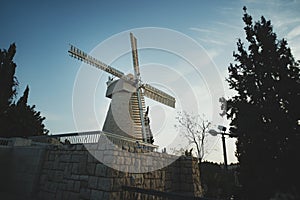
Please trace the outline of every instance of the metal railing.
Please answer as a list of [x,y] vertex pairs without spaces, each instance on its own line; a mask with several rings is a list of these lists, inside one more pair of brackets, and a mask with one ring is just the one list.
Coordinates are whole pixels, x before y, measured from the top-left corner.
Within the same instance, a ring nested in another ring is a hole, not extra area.
[[128,137],[123,136],[105,132],[101,131],[91,131],[87,132],[77,132],[73,133],[57,134],[52,135],[34,136],[30,137],[32,140],[41,142],[46,140],[48,143],[51,138],[55,139],[61,143],[64,144],[87,144],[98,143],[100,138],[101,137],[105,137],[113,143],[120,146],[127,146],[134,147],[140,149],[145,149],[153,151],[157,149],[159,147],[158,146]]
[[12,143],[11,139],[7,138],[0,138],[0,146],[9,146],[10,144],[11,143]]

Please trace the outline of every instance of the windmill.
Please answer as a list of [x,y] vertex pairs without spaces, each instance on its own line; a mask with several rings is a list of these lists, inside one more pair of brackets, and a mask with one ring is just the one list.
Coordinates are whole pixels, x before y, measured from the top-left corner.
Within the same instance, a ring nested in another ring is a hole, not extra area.
[[96,59],[72,45],[70,47],[69,51],[70,56],[84,62],[108,73],[119,79],[108,78],[106,96],[107,97],[112,99],[106,117],[103,128],[103,131],[116,134],[122,136],[130,137],[143,142],[149,143],[153,143],[152,137],[153,137],[150,129],[148,115],[148,106],[145,110],[145,102],[144,98],[145,96],[151,99],[171,107],[175,109],[175,98],[168,94],[148,84],[142,82],[141,79],[138,59],[137,44],[137,40],[131,32],[130,35],[133,63],[134,75],[130,74],[125,75],[124,73]]

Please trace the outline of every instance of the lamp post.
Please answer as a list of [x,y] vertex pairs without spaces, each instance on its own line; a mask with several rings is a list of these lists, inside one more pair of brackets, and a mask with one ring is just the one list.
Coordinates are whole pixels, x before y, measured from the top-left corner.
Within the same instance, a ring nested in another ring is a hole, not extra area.
[[225,170],[227,170],[228,169],[227,156],[226,150],[225,135],[227,135],[231,137],[236,137],[238,136],[233,134],[227,133],[226,132],[226,127],[222,126],[221,127],[219,124],[218,129],[221,131],[219,132],[213,129],[211,129],[207,132],[209,133],[213,136],[217,136],[215,135],[220,134],[222,135],[222,144],[223,148],[224,164]]

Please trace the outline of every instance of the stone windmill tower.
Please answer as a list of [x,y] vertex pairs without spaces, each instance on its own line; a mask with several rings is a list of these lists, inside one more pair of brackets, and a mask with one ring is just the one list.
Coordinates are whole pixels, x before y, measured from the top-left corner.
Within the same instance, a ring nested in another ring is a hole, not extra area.
[[130,74],[126,75],[122,72],[96,59],[72,45],[69,50],[70,56],[75,58],[100,69],[119,79],[114,80],[114,78],[108,78],[106,96],[107,97],[112,99],[108,110],[103,128],[103,131],[125,137],[134,138],[135,140],[149,143],[153,143],[153,138],[149,124],[148,112],[145,108],[145,102],[144,98],[145,96],[159,102],[171,107],[175,108],[175,98],[160,90],[148,84],[142,83],[140,75],[136,38],[130,33],[133,61],[134,75]]

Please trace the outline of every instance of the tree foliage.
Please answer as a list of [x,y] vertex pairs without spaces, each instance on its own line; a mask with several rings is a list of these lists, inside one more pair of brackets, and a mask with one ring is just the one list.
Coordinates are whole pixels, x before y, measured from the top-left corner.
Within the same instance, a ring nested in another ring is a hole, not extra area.
[[204,197],[208,198],[219,199],[235,199],[234,192],[238,190],[238,186],[239,184],[237,180],[236,172],[237,164],[230,164],[228,170],[224,170],[224,168],[220,166],[220,164],[205,161],[201,163],[200,167],[201,171],[201,180],[202,186],[204,190]]
[[15,76],[16,65],[13,61],[13,58],[16,52],[16,47],[13,43],[8,50],[1,50],[0,55],[0,120],[0,137],[28,136],[37,135],[47,134],[48,132],[43,123],[46,118],[42,117],[40,112],[35,111],[35,105],[31,106],[28,105],[29,88],[27,85],[23,95],[16,103],[15,100],[17,94],[17,90],[18,82]]
[[16,76],[15,78],[15,73],[16,65],[13,61],[13,58],[16,52],[16,48],[15,44],[11,44],[8,50],[1,50],[0,48],[0,113],[4,113],[12,103],[13,100],[17,93],[17,89],[18,83]]
[[297,155],[300,149],[300,128],[299,123],[300,115],[300,78],[299,61],[295,60],[285,39],[278,40],[270,21],[265,19],[263,15],[259,21],[254,22],[244,6],[244,13],[243,20],[245,24],[244,30],[245,30],[248,47],[239,39],[237,43],[237,48],[238,52],[234,52],[235,64],[230,64],[228,81],[230,88],[235,90],[238,93],[227,101],[227,108],[226,112],[227,118],[231,119],[231,131],[239,135],[237,143],[237,155],[240,165],[240,181],[242,185],[242,197],[245,199],[269,199],[277,193],[282,192],[292,193],[300,187],[299,180],[295,177],[299,177],[299,155]]

